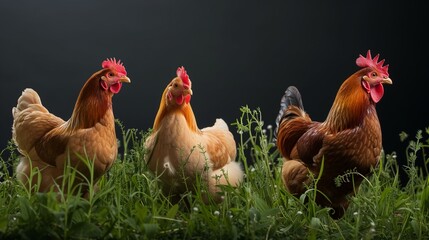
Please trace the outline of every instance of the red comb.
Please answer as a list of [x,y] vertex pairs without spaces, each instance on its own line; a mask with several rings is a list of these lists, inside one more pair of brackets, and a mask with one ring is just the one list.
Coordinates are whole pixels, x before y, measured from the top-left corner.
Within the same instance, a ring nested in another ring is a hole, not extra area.
[[371,56],[370,50],[368,50],[366,58],[361,55],[356,59],[356,64],[360,67],[371,67],[375,68],[382,73],[388,76],[389,76],[388,71],[388,64],[384,66],[383,65],[385,60],[384,59],[378,62],[379,56],[379,54],[377,54],[373,59]]
[[125,75],[127,75],[127,73],[123,64],[119,59],[117,62],[115,58],[112,59],[111,57],[110,59],[108,58],[102,62],[102,68],[109,68]]
[[182,81],[185,86],[189,86],[190,84],[190,80],[184,67],[182,66],[183,67],[179,67],[176,72],[177,76],[177,77],[181,78]]

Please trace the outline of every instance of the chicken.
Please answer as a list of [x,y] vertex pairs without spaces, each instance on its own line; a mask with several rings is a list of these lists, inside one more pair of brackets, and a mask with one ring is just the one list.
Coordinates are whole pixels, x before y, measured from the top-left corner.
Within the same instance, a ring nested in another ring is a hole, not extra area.
[[183,67],[178,67],[176,76],[168,85],[162,95],[160,106],[155,119],[152,131],[145,141],[145,147],[148,151],[145,160],[150,170],[154,172],[162,182],[162,186],[165,194],[170,195],[172,200],[177,202],[183,193],[195,190],[196,182],[199,177],[208,190],[210,194],[202,194],[206,203],[211,199],[218,203],[222,201],[221,190],[218,185],[227,185],[236,186],[243,180],[243,171],[240,164],[235,161],[236,155],[236,144],[233,136],[224,120],[218,118],[214,125],[210,127],[199,129],[190,103],[192,92],[190,79]]
[[317,183],[316,201],[319,205],[332,208],[330,212],[332,218],[337,219],[342,217],[349,205],[350,197],[354,195],[362,181],[364,176],[369,176],[372,168],[377,165],[382,149],[382,137],[380,125],[376,110],[376,105],[383,96],[384,92],[383,84],[392,84],[388,71],[388,65],[383,66],[384,60],[378,62],[379,54],[372,58],[369,49],[365,58],[361,55],[357,58],[356,63],[361,69],[356,72],[344,81],[337,93],[336,97],[325,121],[321,122],[312,121],[309,116],[304,110],[300,93],[294,86],[289,87],[282,98],[279,114],[276,120],[276,130],[277,146],[284,159],[282,170],[282,180],[288,191],[297,196],[303,194],[312,183],[314,179],[320,178]]
[[13,120],[12,133],[12,138],[22,156],[16,170],[17,178],[32,191],[46,192],[51,190],[56,191],[61,190],[64,170],[68,166],[73,167],[83,175],[77,174],[73,186],[64,186],[63,191],[72,190],[75,195],[75,187],[81,186],[81,195],[85,195],[88,188],[87,183],[83,178],[91,179],[89,168],[81,161],[84,157],[94,164],[93,178],[94,183],[111,167],[117,156],[117,140],[115,130],[114,116],[112,108],[112,96],[120,91],[123,83],[131,82],[123,64],[115,59],[108,59],[102,62],[102,69],[92,75],[86,82],[81,90],[70,119],[66,121],[49,112],[43,105],[37,92],[30,88],[25,89],[17,102],[17,106],[12,109]]

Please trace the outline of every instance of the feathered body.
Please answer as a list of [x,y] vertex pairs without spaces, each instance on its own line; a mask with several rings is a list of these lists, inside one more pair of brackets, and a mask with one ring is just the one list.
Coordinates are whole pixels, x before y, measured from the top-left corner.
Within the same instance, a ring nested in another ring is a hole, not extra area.
[[[62,177],[66,166],[71,166],[90,180],[89,168],[82,162],[83,157],[89,159],[94,164],[94,183],[111,167],[117,156],[117,142],[114,123],[114,116],[112,106],[112,96],[120,90],[123,82],[130,82],[123,65],[115,60],[110,59],[102,63],[103,69],[93,74],[86,82],[80,92],[71,117],[67,122],[49,112],[43,105],[37,92],[30,88],[25,89],[18,100],[17,106],[12,109],[13,118],[12,137],[19,151],[22,155],[16,171],[18,179],[33,191],[45,192],[52,188],[57,192],[62,185]],[[75,182],[75,186],[85,181],[78,174]],[[37,182],[40,177],[40,183]]]
[[[316,202],[321,205],[333,208],[332,217],[338,218],[342,217],[349,204],[349,197],[355,194],[364,176],[368,176],[372,168],[377,165],[382,149],[382,137],[380,125],[376,110],[376,104],[381,98],[384,92],[382,84],[391,84],[392,82],[387,73],[388,65],[383,66],[384,60],[377,62],[379,55],[372,59],[369,50],[366,58],[360,56],[357,60],[357,64],[362,68],[344,81],[339,90],[325,122],[313,122],[304,110],[299,90],[292,86],[287,89],[281,103],[281,109],[277,121],[277,145],[282,155],[285,159],[282,170],[283,181],[287,189],[292,193],[298,196],[304,193],[311,182],[310,172],[315,179],[320,177],[317,186]],[[341,181],[341,178],[335,179],[340,176],[351,181]]]
[[207,184],[210,194],[215,201],[221,201],[222,197],[218,194],[219,190],[217,185],[229,185],[236,186],[243,179],[243,172],[239,164],[234,161],[236,157],[236,144],[232,134],[229,130],[227,124],[221,119],[217,119],[214,125],[200,130],[197,125],[196,119],[190,104],[190,99],[192,94],[191,83],[183,67],[177,70],[177,77],[172,80],[163,93],[159,109],[155,119],[151,135],[146,139],[145,146],[148,151],[146,159],[149,168],[161,179],[165,193],[177,199],[182,193],[193,191],[197,177],[201,177],[202,182]]

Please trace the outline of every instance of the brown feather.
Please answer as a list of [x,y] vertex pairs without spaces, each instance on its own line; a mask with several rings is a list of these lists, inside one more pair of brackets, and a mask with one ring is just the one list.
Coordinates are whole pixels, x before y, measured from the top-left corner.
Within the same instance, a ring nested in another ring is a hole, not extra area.
[[[98,180],[112,164],[117,155],[117,144],[112,107],[112,92],[102,89],[100,83],[101,79],[110,69],[102,69],[91,76],[82,87],[70,119],[66,122],[50,113],[43,106],[35,90],[26,90],[18,100],[17,107],[13,109],[14,121],[12,130],[15,142],[23,156],[17,168],[17,177],[31,188],[37,183],[37,175],[33,180],[28,178],[32,167],[40,170],[42,178],[39,186],[39,191],[47,191],[53,187],[57,184],[61,186],[61,181],[65,166],[69,164],[85,176],[89,177],[89,169],[81,162],[81,157],[87,158],[94,161],[94,182]],[[79,177],[75,181],[75,185],[85,181]]]
[[112,106],[112,98],[113,94],[108,91],[100,91],[99,83],[101,76],[105,74],[109,69],[103,69],[93,74],[85,84],[81,90],[79,96],[77,100],[70,120],[67,127],[68,131],[72,131],[78,129],[90,128],[100,121],[105,114]]

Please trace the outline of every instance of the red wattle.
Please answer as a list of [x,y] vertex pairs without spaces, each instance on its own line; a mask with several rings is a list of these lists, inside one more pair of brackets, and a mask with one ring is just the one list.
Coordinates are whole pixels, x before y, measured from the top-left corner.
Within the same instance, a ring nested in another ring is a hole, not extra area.
[[111,92],[115,94],[119,92],[122,86],[122,83],[121,82],[117,82],[117,83],[112,84],[109,89],[110,89]]
[[185,98],[185,101],[188,105],[191,99],[191,95],[187,95]]
[[181,96],[176,97],[176,102],[179,106],[180,105],[183,103],[184,99],[183,95],[179,95]]
[[382,84],[380,83],[376,85],[371,87],[370,93],[372,100],[376,103],[380,101],[384,94],[384,88]]

